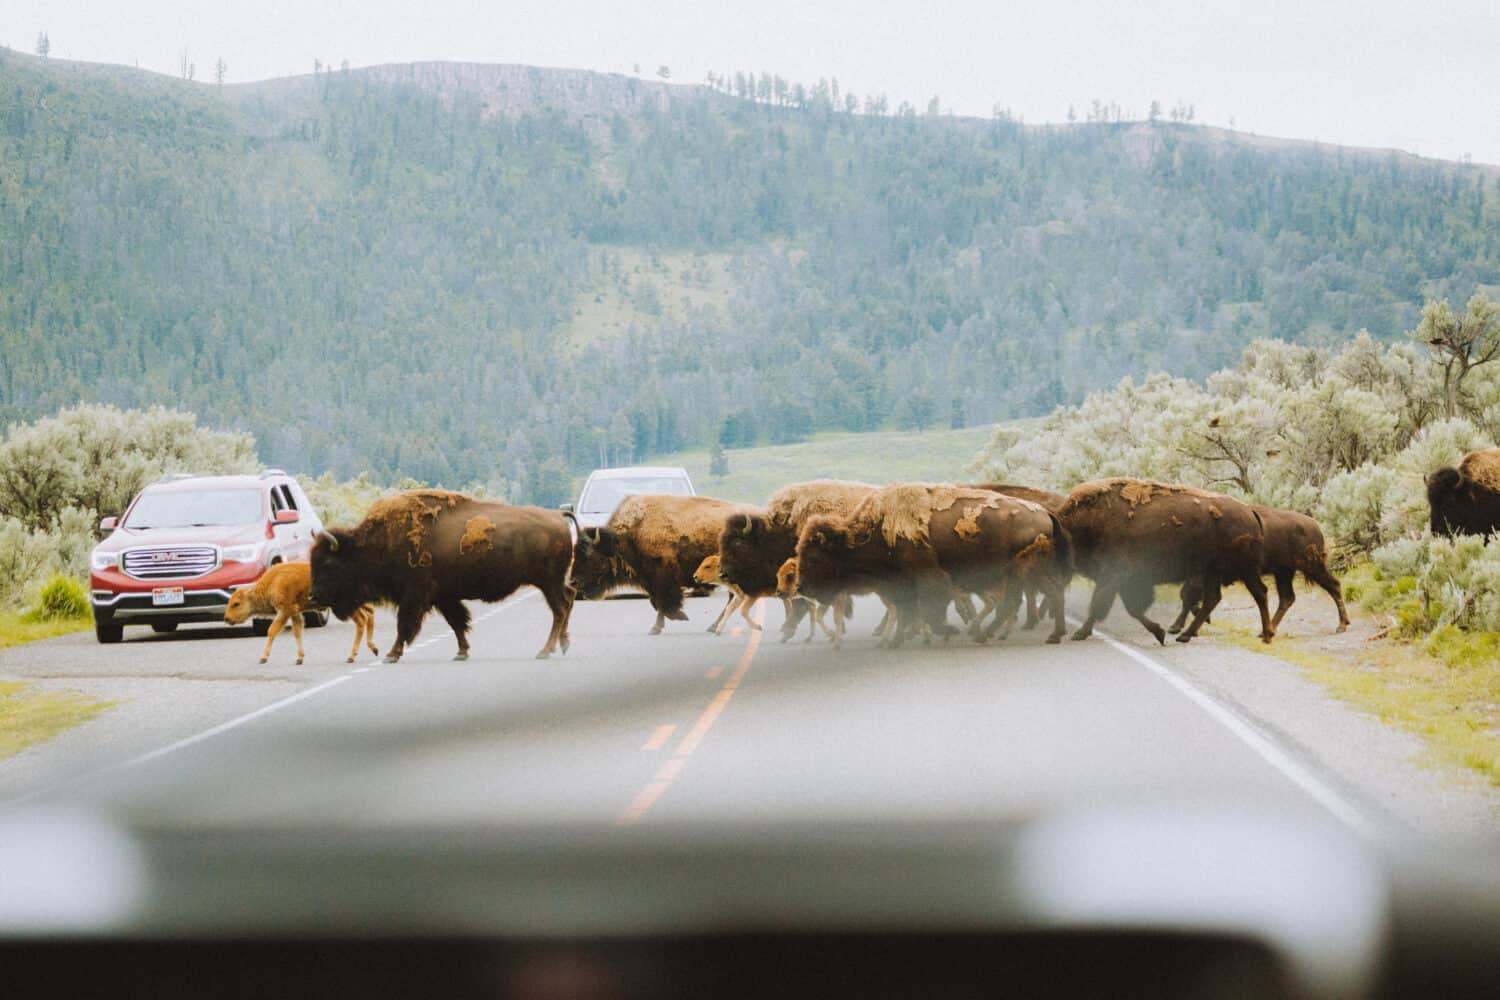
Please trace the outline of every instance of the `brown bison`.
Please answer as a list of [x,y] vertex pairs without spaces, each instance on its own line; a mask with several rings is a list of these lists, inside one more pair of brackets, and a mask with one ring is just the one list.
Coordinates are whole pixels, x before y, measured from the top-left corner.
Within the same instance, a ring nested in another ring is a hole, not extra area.
[[[719,542],[722,574],[726,582],[755,597],[770,596],[777,591],[776,574],[783,563],[793,555],[801,526],[811,517],[820,515],[847,516],[857,504],[877,488],[873,485],[835,480],[816,480],[787,486],[773,494],[764,512],[742,511],[727,517]],[[813,601],[787,602],[782,634],[783,643],[795,634],[802,615],[808,610],[814,610],[814,620],[809,629],[809,639],[822,616],[823,609]]]
[[[311,599],[311,576],[309,563],[304,562],[285,562],[271,566],[253,585],[235,590],[225,610],[225,624],[239,625],[255,615],[274,615],[259,662],[267,663],[274,640],[287,623],[291,623],[297,647],[297,666],[305,661],[302,640],[303,613],[318,607]],[[346,662],[353,663],[357,657],[362,640],[367,641],[370,652],[379,654],[373,639],[374,610],[368,605],[360,605],[351,613],[356,629],[354,643]]]
[[[955,592],[980,594],[998,611],[996,621],[1004,621],[1019,602],[1027,582],[1039,586],[1058,609],[1063,606],[1063,590],[1071,574],[1066,535],[1056,517],[1038,505],[990,491],[948,485],[898,484],[880,490],[866,498],[845,522],[822,516],[808,521],[799,538],[794,572],[797,591],[814,595],[875,591],[897,608],[896,644],[920,622],[938,631],[947,630],[943,620]],[[975,617],[970,632],[981,641],[990,634]],[[1061,637],[1061,619],[1049,642]]]
[[658,615],[650,634],[660,634],[666,620],[687,621],[683,606],[684,590],[698,585],[692,576],[706,557],[718,552],[719,539],[727,516],[743,508],[733,503],[700,496],[636,495],[625,497],[604,527],[583,529],[587,550],[582,547],[572,577],[581,597],[595,600],[623,587],[644,590]]
[[1128,612],[1164,644],[1166,631],[1146,615],[1154,599],[1155,584],[1202,580],[1203,598],[1192,624],[1178,636],[1179,643],[1191,640],[1220,600],[1222,584],[1238,580],[1247,586],[1260,609],[1263,641],[1269,642],[1274,634],[1269,619],[1265,587],[1260,574],[1264,530],[1260,518],[1250,506],[1227,496],[1189,487],[1128,478],[1115,478],[1082,483],[1070,493],[1058,514],[1071,537],[1077,570],[1095,582],[1087,619],[1072,637],[1085,640],[1119,594]]
[[[1034,502],[1055,513],[1067,498],[1063,495],[1052,491],[1022,485],[993,482],[987,483],[967,484],[973,488],[990,490],[1009,496]],[[1027,587],[1025,592],[1026,606],[1026,619],[1023,627],[1027,629],[1034,628],[1039,621],[1042,613],[1050,613],[1056,616],[1059,612],[1043,604],[1039,610],[1038,591],[1032,587]]]
[[722,578],[720,556],[716,553],[705,558],[694,573],[693,578],[695,582],[709,586],[723,584],[730,592],[730,597],[716,620],[706,630],[715,634],[721,634],[727,621],[737,609],[751,629],[759,631],[762,627],[751,618],[749,613],[756,600]]
[[[1260,516],[1264,529],[1261,572],[1275,578],[1279,602],[1271,621],[1271,630],[1275,631],[1296,599],[1293,582],[1299,571],[1310,582],[1322,587],[1335,601],[1339,622],[1336,632],[1343,633],[1350,625],[1339,581],[1327,567],[1325,539],[1315,519],[1298,512],[1253,504],[1253,510]],[[1168,632],[1177,633],[1182,629],[1189,615],[1202,602],[1202,581],[1194,579],[1184,583],[1181,592],[1182,607],[1178,617],[1168,628]]]
[[1433,535],[1454,536],[1464,534],[1485,535],[1500,531],[1500,447],[1467,453],[1456,468],[1444,467],[1425,476],[1426,490],[1430,507],[1430,527]]
[[470,615],[463,600],[500,601],[527,584],[539,589],[553,614],[552,628],[537,658],[544,658],[560,647],[565,653],[569,645],[568,622],[575,594],[568,577],[575,558],[576,524],[569,515],[540,508],[481,501],[460,493],[423,489],[377,500],[358,527],[320,531],[311,553],[312,601],[347,619],[360,605],[383,602],[397,605],[397,636],[384,661],[396,663],[417,634],[427,613],[435,607],[454,631],[458,644],[457,660],[468,659]]

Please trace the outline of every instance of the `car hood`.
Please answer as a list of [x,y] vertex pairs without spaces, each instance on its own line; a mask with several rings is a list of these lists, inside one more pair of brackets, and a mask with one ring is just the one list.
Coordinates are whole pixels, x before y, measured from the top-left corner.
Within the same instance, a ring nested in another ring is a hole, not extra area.
[[196,527],[149,529],[118,528],[96,547],[96,551],[111,552],[147,545],[211,545],[224,546],[254,542],[266,538],[263,525],[227,526],[223,525]]

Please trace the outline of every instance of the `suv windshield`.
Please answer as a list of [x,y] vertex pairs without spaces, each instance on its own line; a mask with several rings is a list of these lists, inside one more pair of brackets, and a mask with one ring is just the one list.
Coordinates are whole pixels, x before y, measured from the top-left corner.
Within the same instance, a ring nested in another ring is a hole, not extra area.
[[149,492],[142,495],[130,512],[124,526],[133,529],[149,529],[248,524],[259,521],[263,517],[259,490],[251,489],[222,489],[197,492]]
[[580,513],[611,513],[624,497],[632,495],[649,494],[688,495],[690,491],[688,482],[680,477],[644,476],[640,477],[597,479],[589,483],[580,500]]

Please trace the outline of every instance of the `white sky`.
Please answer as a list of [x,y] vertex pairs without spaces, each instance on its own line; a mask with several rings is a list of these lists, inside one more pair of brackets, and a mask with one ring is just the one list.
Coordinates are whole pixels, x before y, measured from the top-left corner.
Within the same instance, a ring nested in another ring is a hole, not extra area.
[[1028,4],[999,0],[896,2],[885,0],[761,0],[731,4],[706,0],[513,2],[474,0],[325,0],[321,2],[196,0],[0,0],[0,43],[30,53],[40,30],[49,32],[53,57],[130,64],[174,74],[184,47],[196,63],[198,80],[209,79],[216,58],[225,58],[231,82],[311,72],[314,59],[356,66],[430,59],[516,63],[629,72],[637,62],[648,76],[665,63],[676,82],[701,82],[708,71],[767,70],[804,83],[835,76],[846,90],[887,92],[893,106],[906,99],[922,110],[935,93],[946,111],[986,116],[1000,102],[1030,122],[1063,121],[1071,102],[1081,115],[1094,97],[1143,114],[1152,99],[1195,104],[1199,121],[1268,134],[1354,145],[1401,148],[1425,155],[1500,163],[1500,0],[1158,0],[1055,0]]

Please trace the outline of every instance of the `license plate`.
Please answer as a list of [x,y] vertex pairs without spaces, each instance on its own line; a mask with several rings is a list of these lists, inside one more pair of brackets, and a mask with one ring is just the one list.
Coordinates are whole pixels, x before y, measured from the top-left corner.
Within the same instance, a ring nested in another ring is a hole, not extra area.
[[184,601],[184,591],[182,587],[165,587],[163,588],[154,588],[152,592],[152,603],[156,606],[182,605]]

